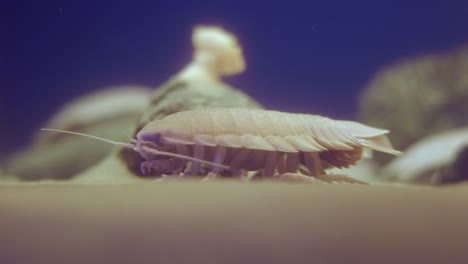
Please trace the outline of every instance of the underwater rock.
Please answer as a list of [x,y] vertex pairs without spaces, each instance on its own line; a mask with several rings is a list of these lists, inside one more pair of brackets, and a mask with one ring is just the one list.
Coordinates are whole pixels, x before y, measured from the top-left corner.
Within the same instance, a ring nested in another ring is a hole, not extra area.
[[[76,131],[124,141],[129,138],[121,131],[128,131],[148,104],[150,90],[139,86],[121,86],[102,90],[80,97],[65,105],[60,111],[44,124],[44,127]],[[39,131],[32,145],[26,149],[15,154],[6,163],[7,172],[15,175],[24,180],[55,179],[66,179],[102,160],[111,151],[112,146],[93,141],[87,139],[60,133],[54,133]]]
[[[223,76],[237,74],[243,72],[246,66],[241,49],[234,35],[217,27],[200,26],[194,29],[192,40],[194,48],[193,60],[178,73],[154,91],[151,97],[150,103],[146,108],[135,125],[131,136],[135,136],[138,131],[150,121],[160,119],[168,115],[181,111],[204,108],[217,107],[229,107],[262,108],[260,104],[241,91],[221,81]],[[121,182],[134,182],[138,176],[146,176],[141,173],[140,165],[144,160],[138,153],[129,149],[122,149],[91,169],[85,171],[72,180],[81,183],[108,182],[116,181]],[[114,172],[106,177],[102,178],[102,172],[110,171]]]
[[217,27],[205,26],[199,26],[194,29],[192,39],[194,50],[193,60],[177,74],[153,92],[150,102],[139,119],[138,124],[135,130],[135,134],[145,125],[149,122],[180,111],[213,107],[234,107],[261,108],[260,104],[241,91],[228,85],[222,81],[221,77],[227,75],[242,73],[246,67],[241,48],[233,35]]
[[[378,73],[365,90],[360,100],[360,119],[367,124],[378,127],[386,127],[392,131],[391,139],[397,149],[404,149],[421,138],[432,134],[450,129],[468,125],[468,73],[468,45],[445,53],[406,59],[384,69]],[[384,160],[379,157],[380,162]]]
[[[89,127],[107,120],[120,119],[124,117],[129,117],[134,118],[142,113],[147,106],[149,102],[148,98],[152,91],[146,87],[135,85],[122,85],[96,91],[74,99],[70,102],[66,104],[49,120],[42,127],[74,131],[81,131],[84,127]],[[49,143],[54,141],[58,138],[65,137],[70,137],[70,135],[58,133],[45,133],[41,131],[37,133],[36,140],[37,144]]]
[[[177,74],[153,93],[150,104],[140,118],[137,126],[134,131],[133,136],[149,122],[180,111],[214,107],[229,107],[262,108],[260,104],[241,91],[222,82],[221,76],[235,74],[243,72],[246,66],[241,49],[235,37],[228,32],[216,27],[205,27],[199,26],[194,29],[192,40],[194,51],[193,60]],[[120,157],[130,170],[136,175],[143,176],[140,169],[140,165],[144,160],[139,154],[132,150],[124,149],[120,152]]]
[[468,144],[468,127],[450,131],[430,136],[416,143],[408,148],[404,155],[393,161],[383,168],[382,173],[383,178],[394,181],[412,183],[435,184],[439,184],[463,180],[468,174],[466,167],[463,162],[468,162],[466,153]]

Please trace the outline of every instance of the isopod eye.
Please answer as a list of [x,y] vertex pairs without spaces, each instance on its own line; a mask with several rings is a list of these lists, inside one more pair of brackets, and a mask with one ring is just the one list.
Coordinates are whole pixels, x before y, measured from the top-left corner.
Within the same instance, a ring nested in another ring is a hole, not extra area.
[[140,138],[140,140],[147,141],[152,143],[156,145],[161,145],[160,138],[160,133],[145,133],[147,134],[143,134]]

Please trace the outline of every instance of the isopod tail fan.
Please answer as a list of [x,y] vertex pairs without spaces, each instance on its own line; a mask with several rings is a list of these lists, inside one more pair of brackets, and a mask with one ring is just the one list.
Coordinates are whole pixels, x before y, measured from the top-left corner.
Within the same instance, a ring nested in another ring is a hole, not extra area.
[[357,122],[349,121],[339,121],[351,135],[357,139],[362,146],[368,148],[368,149],[386,153],[398,156],[402,154],[402,152],[394,149],[387,137],[386,134],[388,134],[389,130],[371,127]]
[[93,135],[82,133],[64,130],[56,129],[45,128],[41,128],[42,131],[56,132],[91,138],[100,141],[105,142],[109,144],[115,145],[131,149],[137,152],[143,151],[152,153],[152,154],[172,157],[200,163],[229,170],[232,169],[228,166],[196,158],[180,154],[170,152],[162,151],[152,148],[145,146],[139,146],[137,139],[131,139],[132,143],[128,143],[116,141]]
[[359,141],[361,145],[370,149],[373,150],[382,152],[398,156],[402,154],[402,152],[394,149],[393,148],[390,142],[386,136],[384,135],[374,137],[370,138],[359,138]]

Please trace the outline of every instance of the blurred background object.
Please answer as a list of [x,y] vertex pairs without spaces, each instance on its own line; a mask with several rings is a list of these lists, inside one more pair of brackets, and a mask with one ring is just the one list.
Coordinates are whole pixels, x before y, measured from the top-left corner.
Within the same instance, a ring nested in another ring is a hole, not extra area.
[[371,125],[389,128],[392,132],[391,137],[393,143],[396,148],[405,151],[404,155],[391,161],[388,157],[376,152],[375,159],[379,165],[384,165],[389,162],[382,170],[378,178],[395,182],[439,185],[464,181],[468,172],[462,164],[467,160],[463,150],[468,143],[468,66],[468,46],[466,45],[449,51],[408,58],[385,68],[377,74],[364,91],[361,97],[360,110],[360,119],[364,122]]
[[391,138],[395,147],[403,150],[420,139],[432,134],[468,125],[468,45],[445,53],[409,58],[392,65],[379,72],[366,89],[361,99],[360,112],[360,119],[364,122],[374,126],[388,128],[392,131]]
[[467,158],[468,134],[468,127],[455,129],[432,135],[424,138],[411,145],[402,156],[394,160],[384,167],[380,178],[392,181],[407,183],[434,184],[454,183],[465,180],[468,175],[468,171],[464,163],[468,162]]
[[[144,86],[124,86],[107,88],[75,99],[65,105],[42,126],[46,128],[53,128],[73,131],[95,135],[119,141],[128,141],[128,134],[149,102],[151,90]],[[99,162],[109,153],[113,146],[85,138],[67,134],[48,132],[37,130],[34,143],[9,157],[6,162],[6,171],[10,174],[16,175],[23,180],[37,180],[49,178],[58,179],[67,179],[79,172]]]

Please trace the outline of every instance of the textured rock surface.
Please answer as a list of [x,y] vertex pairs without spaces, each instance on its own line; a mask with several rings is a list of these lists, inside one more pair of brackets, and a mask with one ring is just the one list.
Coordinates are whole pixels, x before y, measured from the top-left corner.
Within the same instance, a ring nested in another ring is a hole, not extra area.
[[397,63],[379,72],[365,90],[360,103],[360,119],[367,124],[391,130],[390,138],[396,148],[403,150],[411,144],[428,135],[449,129],[468,125],[468,46],[444,53],[408,59]]

